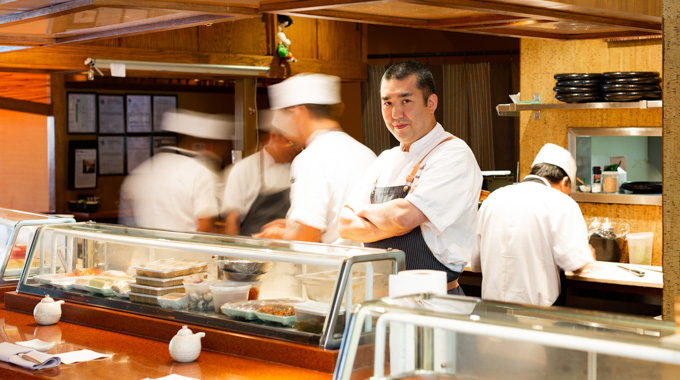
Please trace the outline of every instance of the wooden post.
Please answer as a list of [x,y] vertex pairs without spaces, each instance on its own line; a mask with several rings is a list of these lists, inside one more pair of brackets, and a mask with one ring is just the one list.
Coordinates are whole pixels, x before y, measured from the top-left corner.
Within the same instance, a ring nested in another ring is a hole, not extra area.
[[236,140],[234,144],[234,150],[242,150],[242,156],[245,157],[256,152],[258,143],[257,120],[257,106],[256,102],[257,82],[255,78],[242,78],[235,80],[235,112]]
[[50,211],[55,211],[58,213],[67,213],[68,195],[68,174],[68,156],[67,119],[67,102],[64,75],[58,74],[54,74],[50,76],[51,80],[51,101],[53,109],[54,120],[53,125],[54,130],[53,139],[53,149],[48,153],[49,167],[54,169],[53,173],[55,175],[49,179],[50,197]]
[[662,159],[663,171],[663,198],[662,209],[663,219],[662,223],[663,233],[663,273],[664,282],[663,293],[663,319],[673,321],[675,312],[674,306],[680,291],[680,170],[678,164],[680,160],[680,84],[677,79],[680,68],[680,3],[674,0],[663,0],[663,132],[662,145],[663,155]]

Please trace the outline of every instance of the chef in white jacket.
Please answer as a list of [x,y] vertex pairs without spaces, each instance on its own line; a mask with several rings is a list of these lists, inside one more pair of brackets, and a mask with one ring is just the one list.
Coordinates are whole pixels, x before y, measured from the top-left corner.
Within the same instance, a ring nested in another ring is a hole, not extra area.
[[533,162],[531,172],[521,183],[501,188],[491,193],[483,203],[478,213],[476,230],[477,250],[472,256],[471,271],[482,272],[482,299],[547,306],[553,305],[560,295],[560,270],[579,272],[594,260],[594,252],[588,243],[587,228],[579,206],[569,195],[575,180],[576,166],[574,159],[568,151],[554,144],[546,144],[540,151]]

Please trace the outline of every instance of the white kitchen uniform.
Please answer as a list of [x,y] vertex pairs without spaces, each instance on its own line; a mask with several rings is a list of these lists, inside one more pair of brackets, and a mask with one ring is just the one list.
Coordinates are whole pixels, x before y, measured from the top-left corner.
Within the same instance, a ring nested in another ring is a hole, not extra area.
[[340,211],[348,199],[353,188],[363,175],[365,171],[373,162],[376,156],[371,150],[340,130],[319,130],[309,137],[305,148],[294,160],[291,167],[291,207],[287,218],[294,221],[322,230],[321,242],[330,244],[359,245],[354,241],[340,238],[338,228]]
[[[264,149],[261,151],[251,155],[233,165],[228,177],[223,195],[222,214],[235,211],[240,213],[242,222],[258,195],[261,193],[267,194],[279,192],[290,187],[290,163],[276,163],[273,157]],[[261,161],[264,156],[264,165],[261,166]],[[263,175],[265,179],[263,185],[261,179]]]
[[491,193],[481,206],[478,216],[476,234],[479,251],[474,254],[471,264],[472,271],[483,273],[482,299],[548,306],[554,304],[560,293],[559,268],[569,271],[577,270],[594,260],[588,244],[587,230],[583,216],[577,203],[569,196],[549,186],[547,181],[539,177],[531,176],[544,182],[526,182],[501,188]]
[[[463,271],[474,249],[474,225],[483,178],[473,153],[464,141],[458,138],[440,144],[423,162],[409,193],[405,198],[425,214],[429,220],[420,226],[426,245],[438,260],[452,270],[459,273]],[[348,205],[353,208],[370,202],[370,193],[374,183],[376,187],[383,187],[404,185],[405,179],[417,163],[440,142],[453,135],[445,131],[438,122],[433,130],[412,144],[408,152],[403,152],[399,146],[383,152],[369,169],[365,177],[355,190]]]
[[[155,228],[182,231],[196,231],[198,227],[198,219],[214,217],[219,211],[216,193],[217,174],[209,169],[197,159],[184,155],[192,152],[174,148],[166,147],[164,152],[158,153],[137,167],[125,180],[121,189],[121,210],[130,209],[133,214],[133,225],[148,228]],[[186,153],[180,154],[166,151],[171,150]]]

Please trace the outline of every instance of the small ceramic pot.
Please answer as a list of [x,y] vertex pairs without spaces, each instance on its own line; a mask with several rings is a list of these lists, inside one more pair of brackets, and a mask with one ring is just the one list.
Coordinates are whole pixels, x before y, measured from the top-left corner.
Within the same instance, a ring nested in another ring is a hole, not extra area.
[[171,340],[169,346],[169,351],[172,358],[177,362],[185,363],[187,362],[191,362],[197,359],[201,351],[201,338],[205,336],[204,332],[193,334],[191,330],[186,327],[188,326],[183,326]]
[[52,325],[57,323],[60,319],[62,313],[61,309],[61,305],[64,304],[64,300],[54,301],[48,294],[35,306],[33,314],[35,319],[38,324],[43,325]]

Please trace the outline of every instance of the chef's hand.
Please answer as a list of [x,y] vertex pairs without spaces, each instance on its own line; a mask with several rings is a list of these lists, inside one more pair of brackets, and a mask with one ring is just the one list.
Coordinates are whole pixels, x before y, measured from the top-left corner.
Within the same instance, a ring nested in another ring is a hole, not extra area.
[[275,227],[280,228],[286,228],[286,219],[276,219],[264,225],[261,229],[261,231],[267,230],[267,229]]
[[262,228],[261,232],[253,234],[253,237],[261,238],[278,239],[283,239],[286,231],[285,224],[281,227],[276,225],[268,227],[266,225]]

